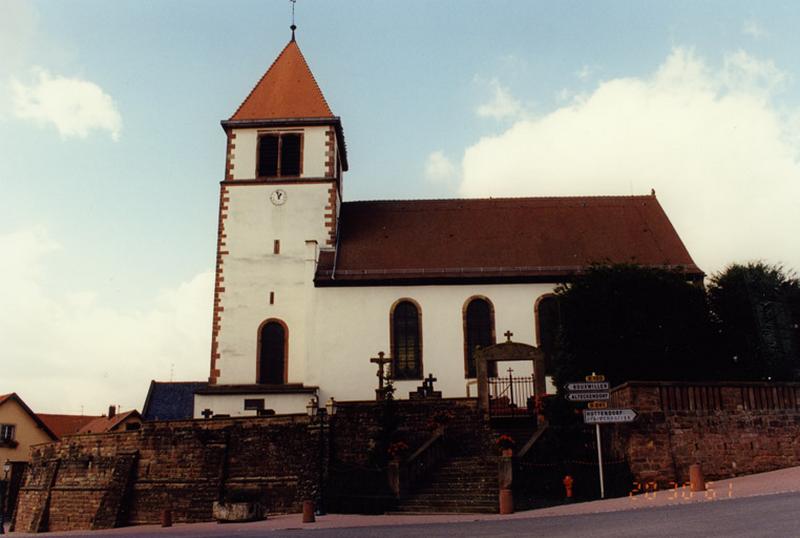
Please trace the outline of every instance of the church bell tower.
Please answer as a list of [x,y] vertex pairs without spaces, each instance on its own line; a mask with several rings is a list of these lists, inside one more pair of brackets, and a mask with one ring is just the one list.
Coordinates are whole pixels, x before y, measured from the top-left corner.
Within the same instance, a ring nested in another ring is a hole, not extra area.
[[[221,181],[209,383],[208,394],[198,394],[194,412],[208,405],[217,414],[255,414],[233,412],[243,409],[243,401],[266,400],[266,407],[274,408],[270,401],[272,393],[288,394],[296,389],[304,407],[309,391],[303,385],[306,372],[306,326],[313,281],[313,268],[320,250],[335,247],[342,188],[342,173],[348,169],[341,120],[334,116],[294,38],[293,29],[292,38],[231,117],[220,122],[227,136],[224,179]],[[223,406],[220,399],[223,392],[238,395]]]

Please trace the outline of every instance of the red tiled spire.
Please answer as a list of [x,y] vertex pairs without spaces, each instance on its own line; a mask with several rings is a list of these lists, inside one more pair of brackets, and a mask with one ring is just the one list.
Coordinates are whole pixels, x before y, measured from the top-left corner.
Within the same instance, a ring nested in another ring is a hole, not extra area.
[[248,120],[296,119],[307,118],[327,118],[333,115],[296,42],[293,38],[286,46],[230,119],[231,121]]

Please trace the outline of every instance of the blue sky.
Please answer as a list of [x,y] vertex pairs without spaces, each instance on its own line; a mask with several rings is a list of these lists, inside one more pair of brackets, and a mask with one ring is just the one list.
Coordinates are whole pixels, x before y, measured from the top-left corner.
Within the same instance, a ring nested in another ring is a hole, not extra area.
[[[705,2],[331,2],[300,0],[297,6],[298,41],[334,113],[342,117],[351,169],[345,178],[345,199],[649,193],[652,187],[699,265],[711,274],[730,262],[763,259],[800,269],[799,220],[794,207],[800,193],[797,143],[800,139],[800,43],[796,2]],[[1,393],[16,391],[37,410],[97,413],[110,403],[141,408],[149,379],[202,379],[207,376],[211,293],[219,184],[223,170],[225,142],[219,120],[229,117],[289,39],[290,2],[117,1],[25,2],[5,0],[0,8],[0,247],[8,258],[0,272],[6,285],[0,293]]]

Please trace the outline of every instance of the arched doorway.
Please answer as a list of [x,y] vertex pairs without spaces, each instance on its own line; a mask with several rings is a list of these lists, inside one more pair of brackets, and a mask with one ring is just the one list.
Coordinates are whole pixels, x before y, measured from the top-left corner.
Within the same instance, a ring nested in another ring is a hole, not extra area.
[[286,384],[287,370],[288,342],[288,331],[286,326],[281,320],[268,320],[261,325],[259,330],[258,347],[257,380],[258,384]]

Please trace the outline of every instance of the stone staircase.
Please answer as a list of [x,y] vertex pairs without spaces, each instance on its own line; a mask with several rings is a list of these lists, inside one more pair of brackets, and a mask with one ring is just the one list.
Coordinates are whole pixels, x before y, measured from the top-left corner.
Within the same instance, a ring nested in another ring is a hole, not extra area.
[[498,476],[497,464],[474,456],[461,456],[448,458],[432,475],[429,482],[412,494],[399,501],[395,511],[407,513],[497,513],[499,506]]

